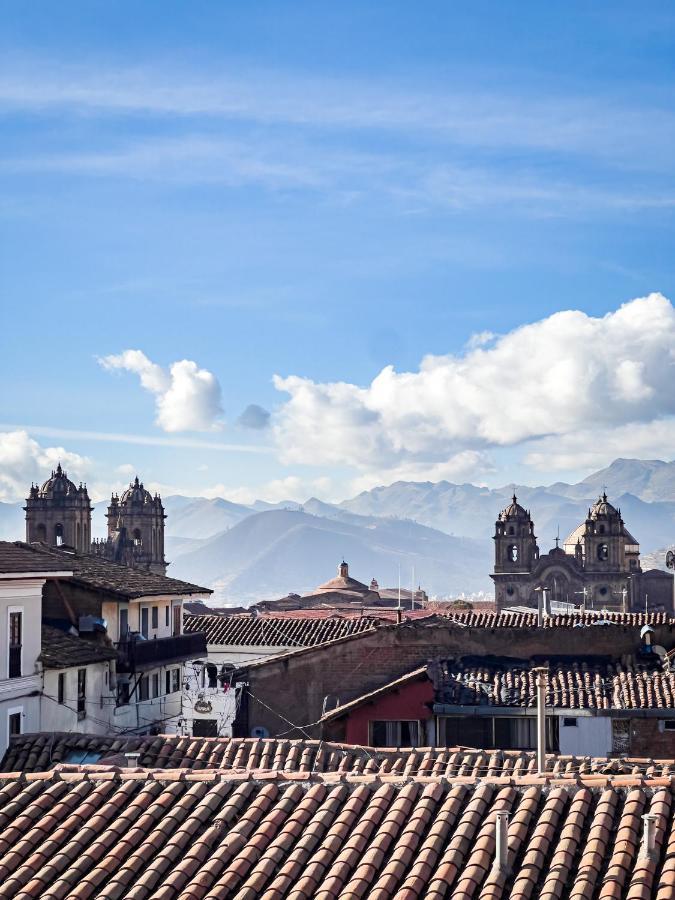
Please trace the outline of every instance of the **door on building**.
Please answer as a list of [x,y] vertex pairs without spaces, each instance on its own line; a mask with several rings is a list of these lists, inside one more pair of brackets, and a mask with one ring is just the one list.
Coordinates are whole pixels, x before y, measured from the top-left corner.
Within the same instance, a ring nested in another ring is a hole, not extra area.
[[180,604],[173,606],[172,610],[173,620],[173,628],[172,632],[173,636],[177,636],[181,634],[181,617],[182,609]]
[[149,635],[149,630],[148,607],[141,607],[141,634],[147,639]]

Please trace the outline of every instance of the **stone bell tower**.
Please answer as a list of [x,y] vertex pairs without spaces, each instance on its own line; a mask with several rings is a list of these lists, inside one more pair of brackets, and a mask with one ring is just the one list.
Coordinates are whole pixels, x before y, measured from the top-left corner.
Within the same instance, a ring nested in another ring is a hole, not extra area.
[[92,552],[111,560],[136,568],[146,569],[155,573],[164,575],[168,564],[164,556],[164,522],[166,518],[160,495],[152,495],[137,477],[119,497],[113,493],[106,515],[108,527],[108,540],[93,543]]
[[91,515],[92,509],[86,486],[81,483],[77,486],[69,478],[59,463],[47,481],[40,487],[32,485],[24,509],[26,516],[26,542],[41,542],[53,547],[64,546],[70,547],[81,553],[88,553],[91,541]]

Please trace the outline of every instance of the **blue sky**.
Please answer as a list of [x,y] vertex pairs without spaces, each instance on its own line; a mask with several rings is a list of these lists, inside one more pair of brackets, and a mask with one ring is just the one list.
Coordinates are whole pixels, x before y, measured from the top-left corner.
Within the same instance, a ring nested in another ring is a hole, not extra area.
[[[404,3],[3,3],[0,42],[0,189],[3,402],[0,492],[8,500],[61,456],[102,495],[135,471],[163,490],[246,499],[318,496],[334,499],[395,478],[470,480],[490,484],[578,477],[618,456],[672,456],[673,312],[667,300],[620,307],[655,292],[673,298],[675,14],[672,4]],[[122,356],[129,349],[143,353],[155,385],[142,387],[139,365]],[[437,379],[420,372],[432,356]],[[577,311],[570,324],[555,313]],[[194,363],[171,374],[173,363]]]

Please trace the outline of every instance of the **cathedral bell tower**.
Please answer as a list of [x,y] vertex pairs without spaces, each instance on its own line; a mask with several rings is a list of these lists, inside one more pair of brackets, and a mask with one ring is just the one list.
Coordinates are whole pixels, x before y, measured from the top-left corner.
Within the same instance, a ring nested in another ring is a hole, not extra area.
[[534,563],[538,558],[538,549],[534,532],[534,526],[530,514],[517,502],[517,498],[514,494],[510,505],[501,512],[496,522],[494,539],[495,543],[495,573],[521,573],[530,571]]
[[24,509],[26,516],[26,542],[41,542],[54,547],[62,546],[71,548],[81,553],[88,553],[91,540],[91,515],[92,509],[86,486],[81,483],[77,486],[69,478],[59,463],[47,481],[40,487],[32,485]]
[[164,521],[166,517],[159,494],[152,495],[137,477],[119,497],[113,494],[106,515],[108,526],[108,536],[106,541],[96,542],[92,545],[92,551],[98,555],[135,568],[145,569],[162,575],[166,574],[167,563],[164,556]]

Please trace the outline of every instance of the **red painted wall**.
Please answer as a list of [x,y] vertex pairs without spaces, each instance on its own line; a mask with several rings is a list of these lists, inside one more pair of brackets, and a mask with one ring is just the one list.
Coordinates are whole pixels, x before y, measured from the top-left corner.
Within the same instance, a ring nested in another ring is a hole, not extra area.
[[417,682],[401,687],[398,691],[382,696],[350,713],[346,723],[345,741],[349,743],[367,745],[369,741],[369,722],[380,720],[426,720],[433,715],[429,706],[425,705],[433,702],[434,692],[432,683],[426,680]]

